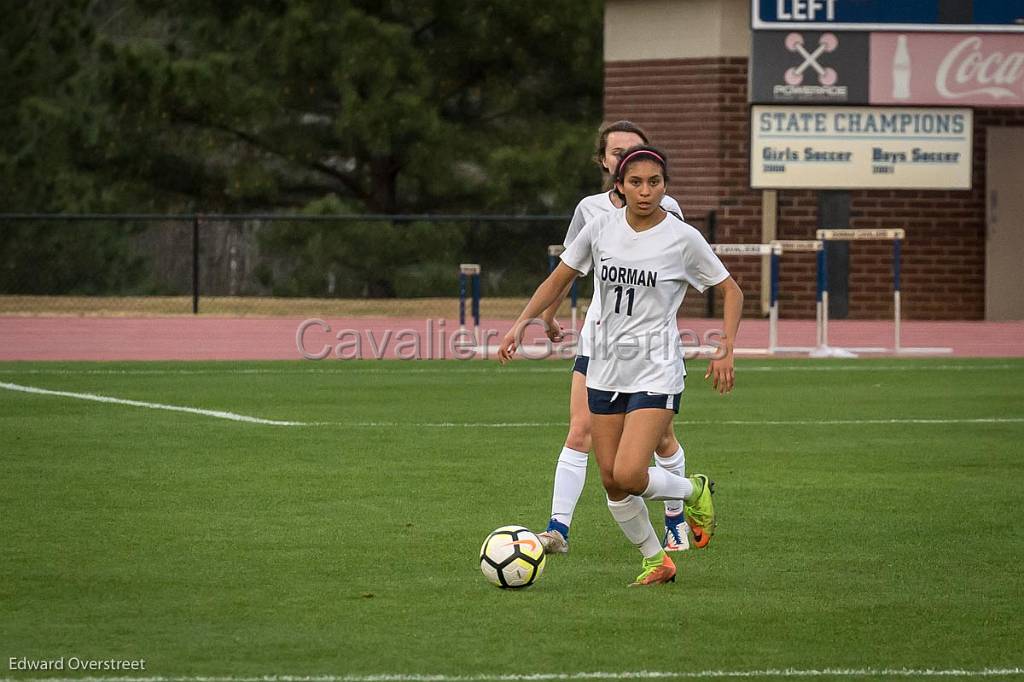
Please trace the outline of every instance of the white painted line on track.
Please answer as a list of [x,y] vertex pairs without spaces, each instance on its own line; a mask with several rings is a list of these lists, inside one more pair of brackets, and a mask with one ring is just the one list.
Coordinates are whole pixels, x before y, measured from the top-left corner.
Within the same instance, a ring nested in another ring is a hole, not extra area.
[[[165,369],[85,369],[69,368],[47,369],[36,368],[16,369],[0,369],[0,375],[47,375],[62,376],[95,375],[129,376],[168,375],[283,375],[304,374],[334,376],[342,376],[350,374],[386,374],[398,376],[405,374],[490,374],[502,370],[496,365],[489,364],[475,368],[443,367],[421,368],[400,368],[397,361],[391,365],[392,369],[349,367],[338,365],[309,368],[255,368]],[[566,364],[554,367],[517,368],[516,373],[550,373],[567,374],[571,368]]]
[[955,669],[867,668],[851,669],[847,668],[738,670],[601,672],[461,675],[433,674],[320,675],[314,676],[280,675],[258,676],[172,676],[150,677],[34,677],[0,678],[0,682],[246,682],[514,682],[536,682],[585,680],[718,679],[738,678],[749,679],[837,677],[842,678],[920,678],[942,677],[946,678],[1013,677],[1024,675],[1024,668]]
[[20,392],[39,395],[54,396],[97,402],[186,413],[248,423],[275,426],[305,426],[309,424],[303,422],[270,420],[224,411],[212,410],[183,406],[124,399],[96,394],[53,390],[4,382],[0,382],[0,388]]

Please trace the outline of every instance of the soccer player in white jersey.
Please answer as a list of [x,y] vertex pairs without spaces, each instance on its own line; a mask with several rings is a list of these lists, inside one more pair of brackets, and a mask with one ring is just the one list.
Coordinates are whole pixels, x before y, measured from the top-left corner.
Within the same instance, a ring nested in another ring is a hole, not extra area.
[[[591,446],[590,414],[586,396],[586,378],[593,332],[601,311],[600,289],[595,279],[594,295],[587,311],[577,349],[577,357],[573,367],[570,394],[570,417],[568,433],[557,461],[552,494],[551,514],[546,530],[538,534],[548,554],[568,552],[570,527],[575,508],[583,491]],[[643,129],[630,121],[620,120],[607,125],[599,131],[595,159],[606,175],[605,191],[583,198],[576,207],[565,237],[564,246],[568,249],[586,223],[601,215],[624,207],[622,196],[613,188],[612,179],[621,153],[629,148],[650,142]],[[681,500],[665,500],[665,528],[662,542],[667,551],[681,551],[689,548],[688,531]],[[685,455],[670,421],[654,453],[656,464],[680,476],[685,476]],[[553,341],[561,340],[561,331],[554,317],[564,295],[542,315]],[[664,195],[660,207],[682,219],[683,215],[678,203],[672,197]]]
[[666,155],[650,146],[627,149],[616,171],[616,187],[626,198],[626,207],[590,221],[562,256],[562,262],[540,286],[500,346],[499,361],[508,363],[517,348],[524,326],[554,302],[574,278],[596,269],[603,302],[586,381],[593,443],[612,517],[643,556],[642,571],[631,585],[644,586],[674,581],[677,568],[663,549],[649,517],[645,500],[681,499],[697,546],[706,546],[715,531],[712,481],[702,473],[685,478],[650,464],[650,454],[678,409],[686,372],[676,318],[688,285],[703,291],[712,286],[724,296],[723,344],[704,375],[721,394],[731,390],[734,383],[733,348],[743,304],[743,293],[698,231],[659,207],[668,180]]

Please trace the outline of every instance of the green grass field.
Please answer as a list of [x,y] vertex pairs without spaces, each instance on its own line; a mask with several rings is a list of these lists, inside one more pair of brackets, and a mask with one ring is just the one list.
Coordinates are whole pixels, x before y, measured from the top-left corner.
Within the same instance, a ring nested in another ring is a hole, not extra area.
[[193,414],[0,389],[0,678],[73,677],[87,674],[9,671],[9,658],[145,658],[145,677],[346,676],[398,680],[509,675],[656,672],[712,677],[812,676],[816,679],[914,679],[927,670],[1021,678],[1024,661],[1024,360],[885,360],[869,361],[740,361],[736,393],[721,398],[702,383],[703,363],[693,362],[677,428],[691,470],[716,478],[720,529],[709,549],[681,555],[677,584],[627,590],[640,561],[608,514],[595,465],[575,517],[570,555],[550,557],[543,578],[528,590],[502,591],[487,584],[476,565],[480,541],[496,526],[517,523],[541,529],[547,520],[555,461],[565,434],[569,362],[518,362],[507,368],[484,362],[0,364],[0,382],[307,423],[302,426],[261,425]]

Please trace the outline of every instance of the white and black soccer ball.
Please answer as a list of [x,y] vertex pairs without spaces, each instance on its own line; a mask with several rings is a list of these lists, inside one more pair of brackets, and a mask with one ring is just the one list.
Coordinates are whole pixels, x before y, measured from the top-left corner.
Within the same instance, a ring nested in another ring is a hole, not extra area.
[[536,534],[524,527],[513,525],[498,528],[489,534],[483,543],[480,553],[480,568],[486,578],[494,585],[503,588],[522,588],[533,584],[543,572],[546,559],[541,541]]

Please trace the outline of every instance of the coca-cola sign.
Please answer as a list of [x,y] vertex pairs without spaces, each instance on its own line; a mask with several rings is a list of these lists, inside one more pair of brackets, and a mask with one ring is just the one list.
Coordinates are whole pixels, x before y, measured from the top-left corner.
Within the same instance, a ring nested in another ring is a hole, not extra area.
[[1024,107],[1024,35],[1018,34],[884,33],[872,33],[870,40],[870,103],[875,104],[938,104],[1013,107]]

